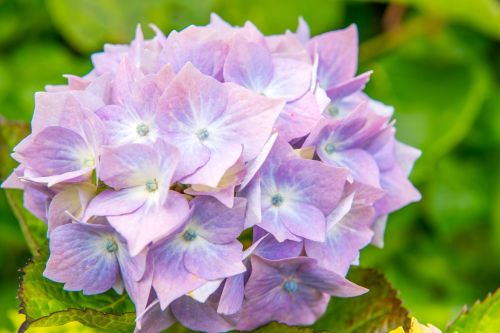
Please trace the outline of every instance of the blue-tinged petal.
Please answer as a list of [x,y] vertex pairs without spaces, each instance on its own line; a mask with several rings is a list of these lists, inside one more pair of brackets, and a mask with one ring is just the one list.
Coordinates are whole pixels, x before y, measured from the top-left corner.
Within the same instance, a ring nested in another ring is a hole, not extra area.
[[166,308],[176,299],[200,287],[208,281],[188,271],[185,266],[183,260],[185,248],[183,244],[166,242],[150,251],[153,259],[154,270],[152,283],[161,305],[162,310]]
[[113,233],[111,228],[97,225],[88,225],[73,223],[60,226],[52,232],[50,242],[50,256],[46,268],[44,272],[44,276],[54,281],[64,283],[65,289],[73,291],[82,290],[84,294],[96,294],[104,292],[113,286],[119,274],[119,265],[116,256],[116,252],[118,249],[118,243]]
[[255,225],[254,230],[254,240],[260,241],[260,244],[255,248],[254,253],[264,258],[274,260],[295,257],[299,256],[301,254],[303,247],[303,241],[296,241],[286,240],[282,242],[278,242],[272,235],[268,234],[262,229]]
[[217,312],[221,314],[228,315],[232,315],[240,311],[243,302],[244,294],[244,286],[245,274],[237,274],[226,279],[219,303],[217,308]]
[[[216,244],[225,244],[233,242],[239,236],[243,230],[244,217],[246,204],[246,200],[242,198],[235,198],[235,203],[231,210],[216,200],[205,197],[196,197],[191,203],[193,210],[190,226],[196,228],[198,234],[210,242]],[[224,232],[219,231],[224,230]]]
[[136,323],[136,327],[133,333],[146,333],[161,332],[165,330],[175,323],[176,321],[171,312],[170,308],[163,310],[161,308],[158,299],[152,303],[148,307],[144,312],[137,316]]
[[234,329],[234,325],[229,318],[226,318],[216,312],[216,304],[209,299],[206,303],[201,303],[189,297],[185,296],[173,302],[171,307],[173,315],[183,325],[192,330],[206,332],[210,333],[227,332]]

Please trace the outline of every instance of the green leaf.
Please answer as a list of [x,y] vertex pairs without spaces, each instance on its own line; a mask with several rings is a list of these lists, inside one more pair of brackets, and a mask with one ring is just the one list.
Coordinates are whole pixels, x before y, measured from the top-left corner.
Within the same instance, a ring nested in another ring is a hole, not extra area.
[[126,293],[119,295],[112,290],[100,295],[87,296],[80,292],[69,292],[63,290],[63,285],[49,280],[42,276],[47,258],[46,255],[39,255],[22,270],[23,275],[18,295],[21,305],[21,312],[26,315],[26,320],[23,324],[20,332],[24,332],[30,327],[44,327],[61,325],[73,321],[77,321],[85,325],[106,330],[129,332],[133,330],[135,321],[135,314],[134,307]]
[[353,268],[348,276],[350,280],[371,290],[364,295],[352,298],[332,298],[328,307],[326,314],[313,325],[313,328],[327,330],[332,332],[353,333],[378,332],[386,332],[401,326],[407,327],[409,323],[408,320],[408,311],[402,306],[402,302],[397,297],[397,292],[385,278],[381,273],[373,269]]
[[496,332],[500,327],[500,289],[497,289],[494,293],[487,296],[485,300],[476,302],[472,307],[473,308],[463,310],[459,316],[448,328],[448,332],[453,333],[453,332],[468,333],[485,333]]
[[477,0],[473,1],[469,0],[395,0],[395,2],[412,5],[428,13],[450,20],[471,26],[476,29],[497,39],[500,39],[500,4],[495,0]]
[[215,2],[215,11],[224,19],[233,24],[241,25],[248,20],[253,22],[260,30],[266,34],[271,34],[282,33],[287,29],[295,31],[298,24],[298,17],[301,16],[310,24],[312,34],[322,33],[338,26],[342,19],[344,11],[344,2],[335,0],[312,0],[308,1],[296,0],[276,0],[272,1],[262,0],[244,1],[246,0],[237,0],[229,1],[219,0]]
[[[41,221],[32,215],[29,211],[24,208],[23,197],[23,193],[19,190],[5,190],[7,200],[15,216],[18,220],[27,243],[32,254],[36,254],[40,249],[44,249],[47,243],[46,238],[46,225]],[[0,166],[0,179],[4,180],[13,170],[17,163],[8,155],[12,152],[14,146],[29,133],[29,128],[27,124],[20,122],[7,121],[0,118],[0,155],[3,162]]]
[[269,324],[254,331],[256,333],[282,333],[280,332],[287,333],[326,333],[331,331],[322,331],[314,330],[310,328],[298,327],[292,327],[274,322]]
[[[404,142],[417,147],[424,152],[416,165],[414,176],[417,181],[432,176],[437,162],[465,139],[470,132],[481,110],[491,86],[490,75],[486,66],[476,57],[471,56],[464,52],[458,55],[448,51],[449,42],[458,36],[454,31],[445,31],[431,40],[428,36],[415,37],[402,44],[399,49],[365,65],[375,71],[367,88],[367,93],[372,97],[395,107],[395,118],[397,122],[397,137]],[[467,39],[457,43],[466,48]],[[381,43],[390,41],[380,40]]]
[[[102,48],[104,43],[129,43],[133,37],[136,25],[141,22],[143,28],[152,22],[166,32],[172,29],[177,29],[192,24],[208,23],[211,6],[211,1],[150,0],[138,1],[105,0],[101,1],[91,1],[69,0],[64,1],[54,0],[47,0],[47,7],[50,15],[56,27],[63,37],[76,49],[84,53],[97,51]],[[153,33],[147,29],[143,29],[150,35]]]

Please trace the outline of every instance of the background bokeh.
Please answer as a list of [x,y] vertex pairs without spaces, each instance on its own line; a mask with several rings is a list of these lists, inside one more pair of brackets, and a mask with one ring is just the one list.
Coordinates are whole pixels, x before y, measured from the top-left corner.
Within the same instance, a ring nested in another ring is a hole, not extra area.
[[[216,12],[231,23],[238,24],[251,19],[264,33],[279,33],[296,27],[299,14],[308,21],[314,34],[346,26],[354,21],[360,32],[360,71],[375,70],[366,91],[374,98],[395,106],[399,139],[421,149],[424,156],[417,162],[412,178],[423,195],[423,200],[392,215],[389,220],[384,249],[368,248],[362,254],[361,265],[380,268],[399,291],[405,306],[422,322],[430,322],[442,328],[457,314],[463,305],[472,303],[500,286],[500,54],[500,3],[495,0],[401,0],[397,1],[287,0],[199,0],[149,0],[133,1],[111,0],[0,0],[0,117],[29,122],[33,108],[33,94],[48,84],[64,84],[63,73],[82,75],[91,69],[89,54],[100,50],[104,42],[123,43],[130,41],[137,23],[142,23],[147,36],[152,36],[146,25],[153,22],[166,32],[193,24],[206,24],[211,11]],[[28,259],[29,253],[21,231],[6,201],[4,193],[0,192],[0,332],[11,332],[22,318],[14,316],[18,305],[15,297],[18,281],[18,270]],[[4,163],[8,156],[0,156],[0,163]]]

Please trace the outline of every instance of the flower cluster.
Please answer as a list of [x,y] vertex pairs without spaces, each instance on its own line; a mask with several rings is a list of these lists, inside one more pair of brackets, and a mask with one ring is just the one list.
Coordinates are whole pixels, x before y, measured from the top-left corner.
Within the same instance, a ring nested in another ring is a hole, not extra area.
[[125,289],[137,308],[137,331],[157,333],[177,320],[191,329],[212,332],[227,331],[232,329],[251,330],[272,320],[292,325],[309,325],[322,315],[331,296],[352,297],[367,291],[345,279],[349,266],[358,263],[359,251],[370,243],[381,246],[387,214],[419,198],[419,193],[406,178],[420,152],[396,140],[391,108],[369,98],[363,90],[372,72],[356,75],[358,46],[356,26],[310,38],[307,24],[300,19],[298,31],[266,37],[249,21],[242,27],[232,27],[214,14],[206,27],[192,26],[166,36],[154,26],[155,38],[145,40],[139,27],[131,45],[106,45],[103,52],[92,55],[94,69],[84,77],[67,75],[68,85],[50,86],[35,95],[36,104],[32,124],[32,133],[14,149],[13,157],[21,164],[2,186],[23,189],[25,207],[48,224],[50,256],[43,276],[64,284],[64,289],[94,295],[113,288],[120,293]]

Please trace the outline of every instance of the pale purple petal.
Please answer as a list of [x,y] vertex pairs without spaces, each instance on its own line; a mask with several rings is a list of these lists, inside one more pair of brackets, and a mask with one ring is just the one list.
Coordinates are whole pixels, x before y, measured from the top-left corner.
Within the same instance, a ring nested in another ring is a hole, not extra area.
[[297,99],[304,95],[309,89],[311,85],[312,71],[312,66],[308,63],[285,57],[277,56],[273,57],[274,73],[272,80],[262,93],[265,95],[274,98],[280,98],[288,101],[292,101]]
[[236,241],[226,244],[213,244],[205,240],[200,238],[189,249],[186,253],[184,259],[184,264],[188,271],[209,280],[213,280],[235,275],[246,271],[246,269],[242,262],[242,244]]
[[243,144],[243,157],[244,161],[248,161],[257,157],[264,145],[272,134],[273,126],[284,106],[284,101],[264,97],[231,83],[227,83],[226,86],[228,93],[228,108],[224,116],[219,119],[215,125],[222,138],[228,141],[234,141]]
[[156,301],[149,306],[141,315],[137,317],[136,328],[133,333],[152,333],[161,332],[167,329],[175,323],[176,321],[171,312],[170,308],[162,310],[158,301]]
[[281,112],[276,124],[278,130],[282,139],[286,141],[290,141],[293,139],[302,137],[310,133],[320,119],[322,109],[320,109],[315,96],[311,93],[306,93],[303,97],[293,102],[286,104],[283,112]]
[[28,146],[21,150],[17,150],[16,153],[24,165],[37,171],[41,177],[45,177],[61,175],[72,172],[79,172],[95,165],[96,157],[91,149],[80,135],[73,131],[59,126],[49,126],[33,137]]
[[78,218],[82,217],[87,205],[94,195],[96,190],[95,186],[89,183],[90,184],[84,184],[72,186],[61,192],[55,195],[51,202],[47,213],[48,223],[48,231],[49,235],[56,227],[72,222],[71,216]]
[[65,283],[65,289],[72,291],[82,290],[85,295],[102,293],[111,288],[114,284],[119,274],[119,266],[116,257],[117,244],[111,229],[103,226],[87,225],[77,224],[73,223],[60,226],[51,233],[50,246],[50,256],[46,268],[44,272],[44,276],[57,282]]
[[218,313],[226,315],[231,315],[237,313],[241,308],[243,302],[244,294],[244,286],[245,274],[237,274],[226,279],[217,310]]
[[[198,234],[212,243],[217,244],[225,244],[230,243],[236,239],[242,232],[246,205],[246,200],[242,198],[235,198],[235,203],[231,210],[216,200],[202,197],[196,197],[191,203],[193,209],[191,225],[196,227]],[[224,233],[219,231],[224,229]]]
[[311,55],[318,54],[319,58],[318,71],[318,81],[323,89],[327,89],[350,79],[354,77],[357,69],[358,51],[358,33],[355,25],[351,25],[344,29],[325,33],[311,39],[307,45]]
[[211,333],[226,332],[234,329],[234,325],[217,313],[216,306],[210,302],[201,303],[189,297],[185,296],[173,302],[171,308],[174,315],[179,322],[190,329],[197,331],[201,331]]
[[266,48],[256,43],[250,43],[241,41],[237,41],[232,46],[229,52],[224,65],[224,78],[226,82],[233,82],[256,92],[261,93],[267,88],[273,77],[274,69],[273,60],[270,51]]
[[153,287],[160,301],[161,307],[163,310],[174,300],[200,287],[208,281],[186,270],[183,261],[183,247],[168,242],[167,244],[157,247],[151,251],[153,257],[154,263]]
[[278,242],[272,235],[268,234],[262,229],[256,226],[254,228],[254,240],[260,240],[260,244],[256,247],[253,253],[267,259],[274,260],[300,256],[303,248],[303,241],[294,241],[286,240],[282,242]]
[[346,97],[364,89],[365,86],[369,80],[371,75],[373,71],[369,71],[349,80],[341,83],[337,85],[326,90],[328,96],[331,100],[336,101]]
[[176,192],[171,191],[165,204],[161,206],[155,205],[151,205],[147,202],[137,210],[125,215],[108,216],[109,223],[127,240],[129,250],[132,255],[136,255],[146,246],[150,243],[158,240],[170,234],[180,227],[188,216],[189,210],[187,201],[184,196]]

